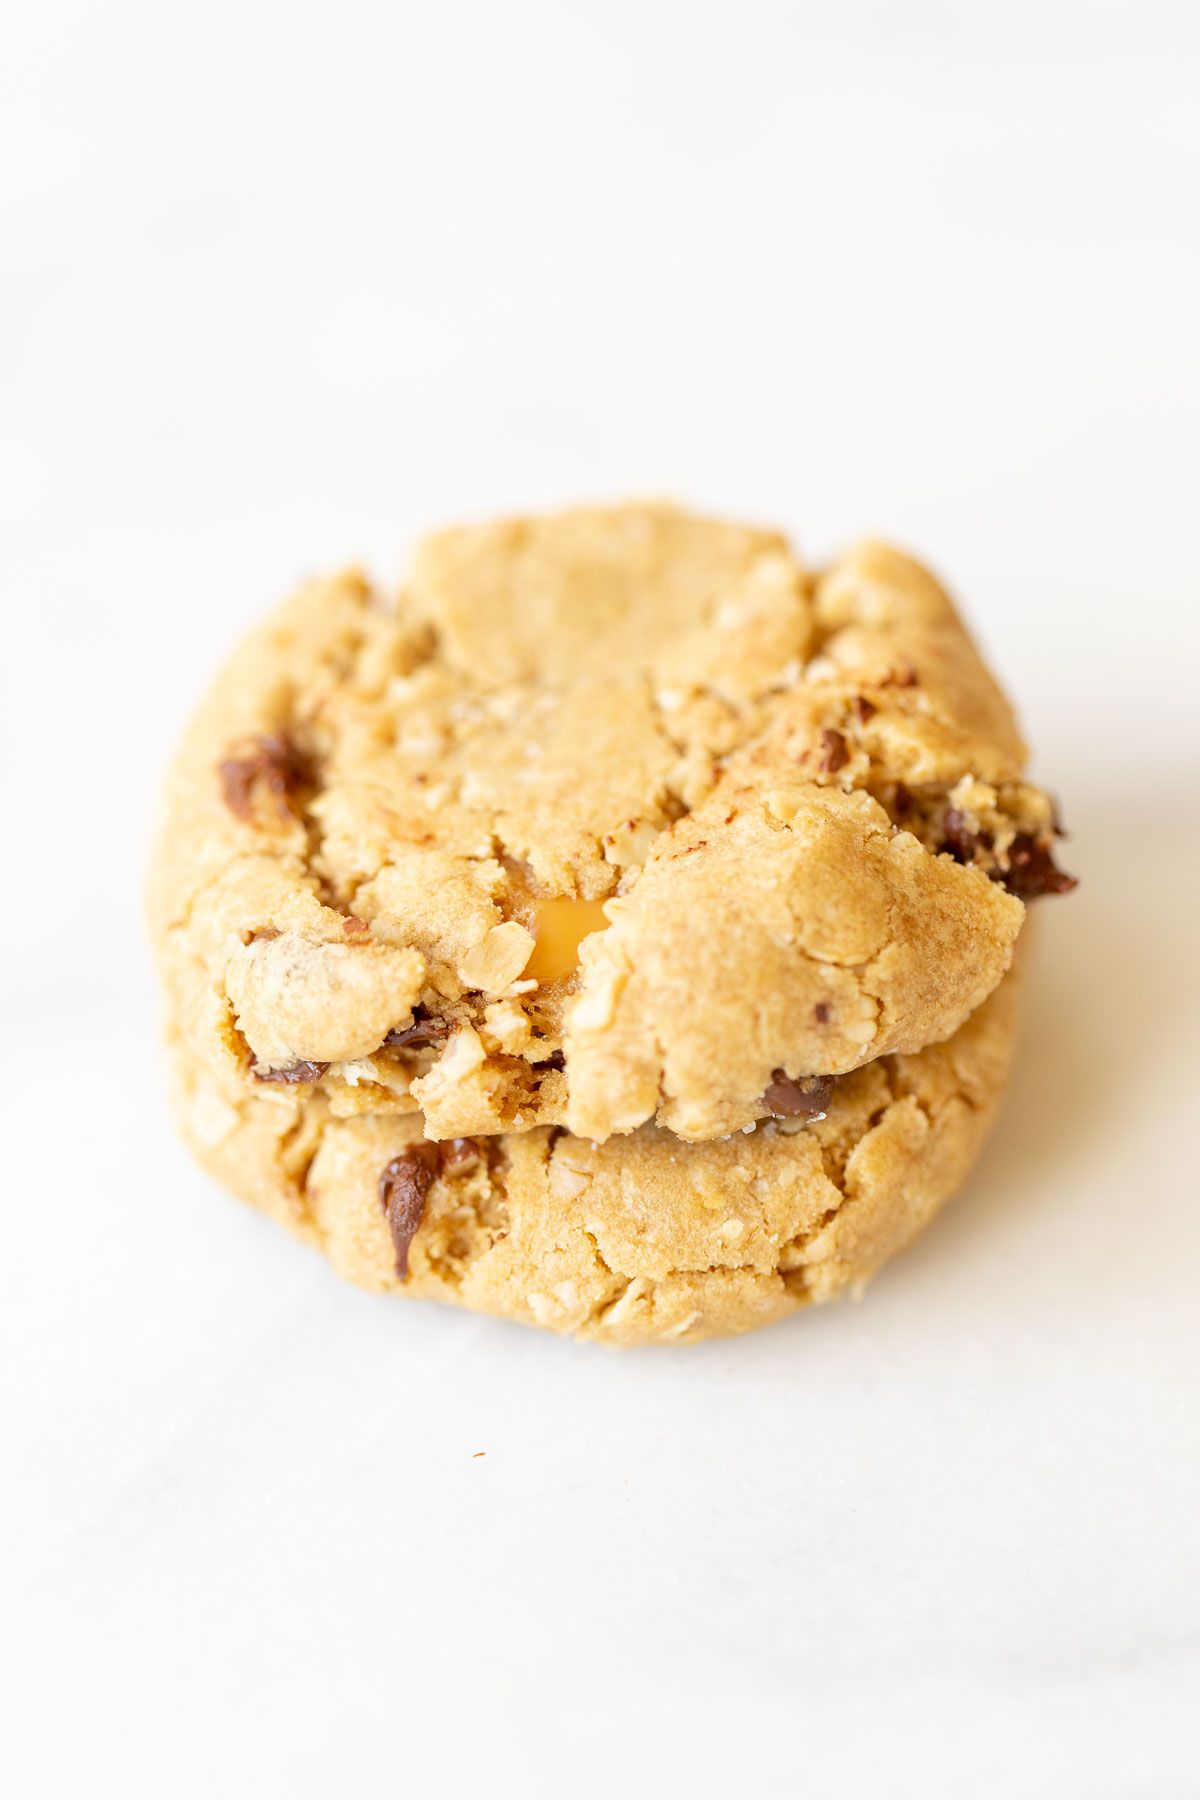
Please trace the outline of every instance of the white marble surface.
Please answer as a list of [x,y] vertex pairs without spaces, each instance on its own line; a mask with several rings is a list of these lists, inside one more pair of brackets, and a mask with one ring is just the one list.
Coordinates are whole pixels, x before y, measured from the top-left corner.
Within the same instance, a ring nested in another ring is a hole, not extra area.
[[[1200,56],[1192,8],[1163,5],[604,4],[162,8],[28,7],[0,53],[0,541],[4,567],[3,1259],[0,1265],[0,1777],[11,1794],[428,1793],[771,1795],[1188,1800],[1200,1787],[1189,1701],[1200,1677],[1196,1107],[1196,446],[1200,415]],[[463,512],[652,490],[785,523],[818,558],[862,528],[892,532],[935,560],[967,603],[1065,803],[1079,893],[1045,910],[1022,1062],[1001,1128],[967,1194],[865,1299],[734,1344],[622,1356],[452,1314],[365,1299],[192,1171],[165,1126],[137,894],[157,773],[188,706],[236,631],[299,574],[357,555],[391,575],[417,531]]]

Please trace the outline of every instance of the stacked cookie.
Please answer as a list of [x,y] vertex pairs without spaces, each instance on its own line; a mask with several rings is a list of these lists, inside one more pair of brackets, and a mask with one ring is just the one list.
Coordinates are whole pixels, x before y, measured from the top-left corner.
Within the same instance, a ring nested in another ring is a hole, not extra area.
[[611,1341],[684,1340],[747,1329],[865,1281],[958,1187],[992,1121],[1013,1049],[1016,948],[1029,899],[1074,885],[1054,867],[1052,804],[1022,778],[1025,752],[1010,711],[940,587],[907,557],[872,543],[812,576],[777,534],[693,518],[667,507],[630,507],[447,531],[422,546],[402,594],[384,599],[356,572],[309,586],[249,638],[219,679],[190,729],[172,773],[151,882],[152,929],[164,984],[181,1128],[200,1161],[229,1187],[313,1241],[353,1280]]

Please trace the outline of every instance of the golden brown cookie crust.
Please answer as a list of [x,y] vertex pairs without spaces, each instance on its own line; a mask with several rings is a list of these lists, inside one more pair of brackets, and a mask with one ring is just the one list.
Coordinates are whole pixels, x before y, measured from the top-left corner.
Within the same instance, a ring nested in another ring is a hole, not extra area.
[[[683,1146],[667,1131],[649,1126],[600,1146],[547,1128],[441,1150],[417,1137],[413,1122],[386,1116],[336,1117],[322,1091],[281,1087],[229,1096],[203,1062],[183,1047],[175,1050],[176,1106],[183,1134],[204,1167],[226,1186],[323,1250],[340,1274],[370,1289],[430,1298],[612,1344],[691,1341],[745,1331],[858,1287],[917,1235],[961,1184],[994,1120],[1013,1052],[1020,971],[1017,966],[951,1039],[920,1051],[877,1058],[836,1083],[825,1119],[791,1127],[771,1120],[719,1142]],[[397,1276],[397,1243],[381,1198],[415,1158],[428,1158],[413,1234],[403,1246],[407,1279]]]

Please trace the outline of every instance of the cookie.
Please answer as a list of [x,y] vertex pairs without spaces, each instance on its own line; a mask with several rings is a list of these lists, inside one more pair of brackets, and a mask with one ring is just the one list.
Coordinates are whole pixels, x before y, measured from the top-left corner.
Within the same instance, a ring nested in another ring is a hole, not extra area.
[[423,545],[401,593],[389,600],[355,572],[305,588],[247,640],[206,699],[173,767],[151,885],[152,925],[173,1031],[230,1105],[301,1091],[333,1117],[439,1140],[562,1129],[600,1144],[654,1125],[682,1141],[711,1143],[770,1118],[820,1113],[829,1089],[882,1058],[913,1055],[956,1034],[1006,976],[1030,897],[1071,884],[1053,867],[1053,808],[1023,777],[1025,751],[1010,711],[940,586],[913,561],[870,543],[812,575],[776,533],[693,518],[669,507],[634,506],[447,531]]
[[950,1039],[918,1052],[878,1057],[837,1081],[820,1120],[767,1120],[722,1141],[688,1144],[651,1124],[599,1146],[554,1128],[436,1144],[420,1137],[415,1119],[384,1115],[337,1116],[330,1093],[311,1083],[229,1091],[205,1061],[180,1043],[174,1053],[176,1108],[182,1132],[200,1161],[218,1180],[323,1250],[339,1273],[370,1289],[439,1300],[574,1335],[619,1344],[693,1340],[748,1330],[858,1287],[917,1234],[960,1185],[993,1121],[1012,1055],[1019,973],[1015,967]]

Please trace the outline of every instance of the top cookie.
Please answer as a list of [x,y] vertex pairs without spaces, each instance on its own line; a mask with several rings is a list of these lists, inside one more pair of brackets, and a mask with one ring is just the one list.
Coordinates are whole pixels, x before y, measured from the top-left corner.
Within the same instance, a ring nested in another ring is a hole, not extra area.
[[669,507],[635,506],[448,531],[427,541],[394,604],[354,572],[306,588],[245,642],[199,711],[172,772],[150,894],[153,924],[174,1020],[190,1049],[229,1087],[314,1084],[335,1113],[420,1112],[431,1139],[561,1124],[596,1141],[652,1120],[690,1140],[726,1135],[770,1114],[819,1113],[828,1080],[883,1054],[914,1052],[953,1033],[1008,968],[1028,897],[1067,884],[1049,858],[1054,826],[1049,800],[1021,779],[1025,752],[1009,710],[940,587],[907,557],[870,543],[810,577],[777,534],[692,518]]

